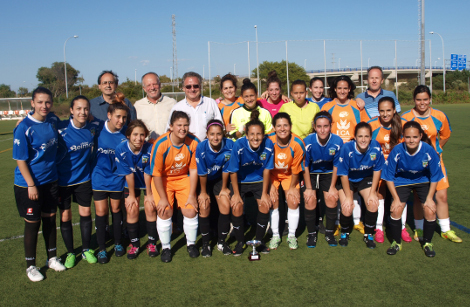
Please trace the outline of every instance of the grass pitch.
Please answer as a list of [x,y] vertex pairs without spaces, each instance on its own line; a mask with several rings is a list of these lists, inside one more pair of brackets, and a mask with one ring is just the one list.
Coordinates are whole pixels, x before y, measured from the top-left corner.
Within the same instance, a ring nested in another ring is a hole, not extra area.
[[[58,272],[42,269],[47,279],[38,283],[32,283],[26,276],[22,236],[24,223],[18,215],[13,192],[13,172],[16,164],[11,157],[13,121],[1,121],[0,127],[0,189],[2,197],[0,208],[0,295],[2,305],[81,305],[85,304],[116,305],[131,305],[144,304],[170,306],[193,305],[232,305],[324,305],[328,306],[365,305],[384,305],[388,306],[413,305],[429,305],[452,306],[469,305],[470,287],[466,280],[470,271],[470,235],[453,227],[464,242],[459,244],[444,240],[436,232],[433,241],[437,255],[434,259],[426,258],[417,242],[403,243],[403,250],[393,257],[385,254],[390,242],[379,244],[375,250],[366,249],[359,232],[352,232],[349,247],[329,247],[320,234],[317,247],[311,250],[306,247],[306,232],[304,228],[300,229],[298,250],[292,251],[288,249],[285,236],[279,248],[257,262],[248,262],[248,250],[240,257],[224,256],[216,250],[211,258],[190,259],[186,252],[184,236],[180,235],[172,241],[173,261],[167,264],[162,263],[159,258],[150,259],[144,251],[136,260],[114,257],[112,251],[110,262],[105,265],[92,265],[80,260],[74,268],[63,272]],[[470,214],[467,203],[470,196],[468,168],[470,161],[470,140],[466,134],[470,129],[470,105],[437,105],[439,109],[447,113],[454,133],[444,149],[444,159],[450,179],[449,199],[451,220],[470,229]],[[46,256],[42,235],[39,235],[37,262],[38,266],[45,266]],[[76,253],[82,249],[79,227],[74,226]],[[58,230],[58,254],[63,256],[66,250]],[[79,219],[77,209],[74,205],[73,223],[78,223]],[[93,234],[92,247],[97,248],[96,238]],[[145,234],[141,239],[142,244],[147,243]],[[108,251],[113,249],[110,241]]]

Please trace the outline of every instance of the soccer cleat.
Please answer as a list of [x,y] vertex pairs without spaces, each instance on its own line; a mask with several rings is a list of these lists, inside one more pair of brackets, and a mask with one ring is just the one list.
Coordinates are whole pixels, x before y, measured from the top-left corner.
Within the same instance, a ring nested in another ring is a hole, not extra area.
[[172,260],[172,256],[171,249],[167,248],[165,249],[163,249],[161,253],[161,261],[165,263],[171,262]]
[[397,243],[396,241],[393,241],[392,245],[387,250],[387,254],[390,255],[394,255],[399,251],[401,251],[402,247],[402,245]]
[[433,244],[429,242],[428,242],[424,244],[423,247],[424,252],[427,257],[435,257],[436,254],[433,247]]
[[421,229],[415,229],[414,234],[414,240],[419,242],[420,241],[423,239],[423,230]]
[[363,239],[366,244],[367,247],[371,249],[373,249],[377,246],[376,245],[374,241],[373,235],[372,234],[368,234],[364,236]]
[[93,251],[89,249],[82,251],[82,259],[85,259],[88,263],[93,264],[97,262],[97,258],[95,256]]
[[100,251],[97,255],[97,260],[100,264],[104,264],[108,263],[109,260],[106,250],[104,250]]
[[147,246],[147,253],[149,256],[150,257],[155,257],[159,255],[159,252],[155,244],[148,243]]
[[343,247],[344,247],[348,246],[349,240],[349,234],[347,233],[341,233],[340,239],[339,241],[339,245]]
[[364,227],[363,222],[359,222],[359,224],[355,225],[354,225],[353,229],[358,231],[362,234],[366,233],[364,231]]
[[325,240],[327,241],[328,245],[332,247],[336,247],[338,244],[337,240],[335,239],[334,234],[333,236],[330,232],[330,234],[325,235]]
[[217,244],[217,249],[223,253],[225,255],[229,255],[233,254],[233,252],[229,245],[225,242]]
[[131,259],[136,259],[139,253],[140,248],[138,247],[136,247],[131,244],[130,243],[130,248],[127,254],[127,258],[133,260]]
[[68,253],[64,264],[67,269],[73,268],[75,265],[76,258],[75,254],[71,253]]
[[238,256],[242,255],[242,254],[244,250],[245,244],[242,242],[238,242],[236,245],[234,250],[233,251],[233,256]]
[[442,232],[441,235],[442,238],[450,240],[451,242],[458,243],[462,243],[462,239],[455,234],[455,231],[451,230],[450,230],[446,232]]
[[337,224],[335,229],[334,236],[339,236],[340,234],[341,229],[341,225],[339,224]]
[[34,282],[41,281],[45,278],[44,277],[40,272],[38,267],[32,265],[26,269],[26,272],[29,279]]
[[306,244],[308,248],[315,248],[317,243],[317,233],[311,233],[307,235],[307,240]]
[[262,244],[258,246],[257,251],[260,253],[264,254],[268,254],[270,253],[270,249],[264,244],[262,242]]
[[270,241],[269,244],[269,248],[272,249],[277,249],[279,246],[281,242],[281,238],[278,236],[273,236]]
[[403,241],[408,243],[412,241],[412,239],[407,230],[405,229],[407,228],[403,228],[401,233],[401,237]]
[[47,266],[52,269],[58,272],[67,270],[66,269],[66,267],[60,262],[60,258],[56,257],[51,257],[47,262]]
[[287,238],[287,242],[289,246],[289,247],[291,250],[295,250],[298,249],[298,245],[297,238],[295,237],[289,237]]
[[188,245],[187,248],[188,253],[191,258],[197,258],[200,254],[198,249],[195,244],[190,244],[192,245]]
[[212,253],[210,244],[207,242],[208,243],[203,243],[202,250],[201,248],[201,253],[202,257],[207,258],[212,256]]
[[126,250],[124,248],[121,244],[115,244],[115,247],[114,248],[116,257],[121,257],[126,254]]
[[384,241],[384,235],[383,231],[379,229],[375,229],[375,241],[379,243],[383,243]]

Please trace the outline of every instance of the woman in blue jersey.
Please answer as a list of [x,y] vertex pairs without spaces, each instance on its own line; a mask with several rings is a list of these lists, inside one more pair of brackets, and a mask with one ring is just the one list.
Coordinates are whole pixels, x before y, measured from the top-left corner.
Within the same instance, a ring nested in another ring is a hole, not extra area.
[[[209,220],[211,199],[215,199],[219,208],[217,248],[225,255],[232,255],[232,250],[225,240],[230,230],[230,190],[228,189],[229,175],[226,171],[228,167],[234,142],[224,137],[223,123],[218,120],[210,120],[207,125],[207,138],[202,142],[198,144],[196,151],[196,161],[201,191],[198,198],[199,208],[199,225],[203,244],[201,254],[204,257],[210,257],[212,254],[210,247],[210,218]],[[237,206],[237,210],[233,210],[232,215],[242,216],[243,212],[241,206]]]
[[121,244],[121,225],[123,220],[123,216],[120,205],[123,194],[125,178],[116,174],[116,170],[115,151],[117,146],[127,138],[124,133],[126,130],[125,125],[129,112],[129,108],[123,103],[118,102],[110,105],[108,108],[108,120],[102,124],[103,126],[97,138],[96,144],[95,155],[94,168],[92,172],[92,185],[96,214],[96,232],[99,248],[99,252],[97,256],[99,263],[103,264],[109,261],[105,243],[107,213],[109,212],[108,198],[112,213],[115,245],[114,250],[117,257],[123,256],[126,252],[124,248]]
[[[127,229],[131,243],[130,248],[127,254],[128,259],[134,259],[138,256],[140,248],[139,225],[139,208],[141,193],[143,190],[144,198],[144,206],[147,207],[155,208],[152,191],[150,186],[151,182],[150,159],[152,144],[144,141],[149,133],[144,123],[140,120],[133,120],[129,125],[125,133],[127,141],[121,143],[117,146],[115,155],[117,168],[116,173],[121,176],[125,176],[126,181],[124,190],[125,204],[127,215]],[[149,245],[155,245],[156,231],[156,215],[154,220],[147,224],[149,236]],[[158,256],[157,248],[148,247],[148,252],[150,256]],[[150,218],[147,218],[148,223]]]
[[74,267],[76,258],[74,252],[72,218],[71,202],[73,197],[78,204],[80,219],[80,226],[82,242],[82,258],[89,263],[96,263],[97,259],[90,247],[92,229],[91,206],[92,193],[91,180],[91,165],[92,151],[95,133],[99,130],[99,121],[88,122],[90,106],[89,100],[84,96],[78,96],[71,100],[70,111],[71,115],[69,120],[61,121],[58,126],[59,136],[59,144],[57,158],[58,181],[59,187],[59,206],[61,217],[60,228],[68,254],[64,264],[68,268]]
[[[271,140],[265,137],[265,128],[263,123],[257,119],[255,111],[253,111],[251,120],[246,125],[246,136],[241,138],[236,141],[233,147],[231,156],[229,166],[226,172],[229,172],[233,190],[233,195],[231,201],[232,210],[243,210],[236,207],[243,207],[245,197],[248,193],[252,193],[256,200],[258,205],[257,226],[255,239],[262,242],[269,219],[269,211],[271,207],[271,202],[269,194],[270,176],[270,170],[274,168],[273,160],[274,146]],[[243,216],[237,217],[232,217],[233,230],[238,242],[234,250],[234,256],[238,256],[243,253],[244,241]],[[263,243],[259,248],[260,252],[266,254],[270,251]]]
[[366,211],[364,217],[364,241],[368,248],[375,248],[375,244],[373,235],[375,231],[379,205],[377,192],[381,171],[384,163],[384,159],[380,144],[376,140],[372,140],[372,128],[367,122],[360,122],[355,128],[355,139],[347,143],[341,148],[337,172],[337,175],[341,177],[342,186],[346,197],[345,201],[341,204],[341,214],[340,218],[341,230],[341,236],[339,242],[340,246],[348,246],[349,234],[353,228],[352,213],[354,206],[353,193],[357,192],[361,195],[365,202]]
[[436,189],[438,183],[444,176],[441,169],[440,159],[427,136],[418,122],[410,121],[404,124],[403,130],[404,142],[394,147],[391,152],[387,160],[387,164],[382,174],[382,179],[386,180],[388,188],[392,195],[393,199],[391,207],[391,217],[390,228],[392,233],[393,241],[391,247],[387,250],[387,254],[394,255],[401,250],[401,216],[411,191],[415,192],[423,206],[424,215],[425,219],[423,229],[423,249],[426,256],[431,257],[435,257],[435,251],[431,242],[436,225],[436,205],[433,199]]
[[[346,199],[340,180],[337,175],[337,166],[341,147],[343,146],[343,142],[341,138],[335,134],[331,134],[331,129],[332,119],[331,114],[326,111],[320,111],[314,118],[314,125],[315,133],[311,134],[304,139],[306,150],[306,169],[304,177],[306,192],[310,190],[323,192],[326,208],[325,214],[326,218],[325,239],[330,246],[337,246],[337,242],[334,236],[335,229],[335,225],[337,218],[337,206],[338,198],[342,204]],[[307,245],[310,248],[315,248],[317,241],[316,212],[317,200],[315,196],[309,199],[305,204],[305,220],[308,232]]]
[[318,77],[315,77],[310,80],[310,85],[309,89],[312,94],[312,98],[306,98],[311,102],[312,102],[316,103],[319,107],[321,109],[323,105],[330,101],[331,101],[331,99],[324,96],[324,83],[323,79]]
[[56,158],[58,138],[57,128],[57,117],[49,115],[53,103],[52,94],[47,88],[39,87],[33,91],[31,104],[33,111],[29,113],[25,119],[18,124],[13,133],[14,137],[13,148],[13,159],[17,161],[18,166],[15,170],[14,183],[14,191],[19,215],[25,220],[24,237],[24,245],[27,268],[26,272],[29,279],[34,282],[45,279],[36,265],[36,253],[38,233],[42,221],[42,230],[47,252],[48,267],[56,271],[62,271],[66,269],[57,256],[56,242],[57,238],[56,221],[56,214],[58,202],[58,194],[57,171],[55,162]]

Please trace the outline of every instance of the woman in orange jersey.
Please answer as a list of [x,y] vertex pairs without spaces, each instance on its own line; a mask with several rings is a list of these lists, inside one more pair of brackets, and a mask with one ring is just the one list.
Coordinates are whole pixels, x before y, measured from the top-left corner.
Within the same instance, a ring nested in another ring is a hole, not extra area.
[[170,131],[160,136],[154,144],[152,150],[151,163],[152,179],[152,190],[156,206],[157,214],[157,229],[162,245],[161,261],[166,262],[170,262],[172,258],[170,246],[172,220],[174,199],[176,196],[177,204],[184,217],[183,221],[184,229],[187,241],[187,249],[190,257],[195,258],[199,256],[199,252],[195,244],[198,226],[198,206],[196,196],[197,178],[197,166],[195,156],[196,148],[199,142],[195,136],[189,133],[189,127],[190,121],[189,116],[184,112],[180,111],[176,111],[172,113],[170,120]]
[[218,101],[218,107],[221,112],[226,130],[227,134],[235,128],[234,126],[230,125],[230,116],[232,111],[237,108],[243,105],[243,99],[240,97],[236,97],[237,85],[237,77],[229,73],[222,77],[220,84],[221,93],[222,93],[225,99]]
[[268,135],[268,136],[274,144],[274,168],[270,174],[271,182],[270,193],[270,197],[274,207],[271,211],[271,226],[273,233],[269,246],[270,249],[277,249],[281,241],[279,233],[279,188],[282,187],[286,196],[288,208],[289,233],[287,241],[290,249],[298,249],[298,243],[295,234],[299,221],[299,205],[300,201],[299,182],[299,175],[304,169],[304,165],[305,147],[303,141],[296,135],[291,133],[292,123],[289,114],[282,112],[275,114],[273,120],[275,132]]
[[[372,128],[372,139],[375,139],[381,145],[384,158],[387,159],[390,152],[393,148],[402,141],[402,126],[404,122],[396,111],[395,103],[392,97],[383,97],[378,102],[379,117],[368,121]],[[386,182],[381,180],[379,184],[379,203],[377,223],[375,231],[375,241],[379,243],[384,243],[383,222],[385,197],[387,193],[387,189]],[[411,238],[405,227],[407,215],[406,204],[402,214],[402,226],[401,237],[404,242],[411,242]]]
[[[450,223],[447,198],[447,190],[449,186],[448,178],[442,156],[443,148],[449,139],[452,131],[449,120],[445,113],[431,107],[431,93],[429,88],[424,85],[420,85],[415,88],[414,95],[415,107],[407,112],[403,113],[402,117],[408,121],[415,121],[419,123],[431,141],[435,149],[440,157],[442,170],[444,175],[443,179],[439,181],[436,190],[437,215],[441,231],[442,237],[456,243],[461,243],[462,239],[457,236],[454,231],[450,229]],[[424,216],[420,206],[414,206],[415,224],[416,228],[415,233],[415,241],[422,237]],[[419,202],[415,197],[415,203]]]

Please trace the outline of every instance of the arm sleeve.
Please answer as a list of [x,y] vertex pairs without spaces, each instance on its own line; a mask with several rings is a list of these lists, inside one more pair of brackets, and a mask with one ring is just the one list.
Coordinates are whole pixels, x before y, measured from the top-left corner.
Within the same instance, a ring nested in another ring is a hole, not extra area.
[[29,154],[28,156],[29,151],[28,149],[29,141],[26,136],[26,132],[25,130],[26,126],[20,124],[19,126],[14,129],[13,155],[13,159],[16,160],[25,161],[29,159]]
[[153,147],[152,151],[151,164],[151,175],[155,177],[162,177],[163,167],[164,162],[163,157],[163,153],[161,149],[162,144],[156,142]]
[[115,153],[116,169],[116,174],[120,176],[125,176],[130,174],[133,173],[129,164],[132,161],[127,161],[129,160],[126,154],[122,149],[122,146],[118,146],[116,149]]
[[305,158],[305,150],[304,146],[299,145],[297,142],[294,151],[294,156],[292,168],[292,173],[294,174],[298,174],[304,170],[305,168],[304,164]]
[[379,154],[378,152],[377,162],[374,167],[373,170],[376,171],[381,171],[383,169],[384,163],[384,156],[382,151],[381,148]]
[[151,154],[152,146],[149,146],[147,150],[146,155],[149,157],[146,163],[144,163],[144,173],[151,176],[152,175],[152,171],[150,165],[150,158]]
[[444,113],[444,116],[442,116],[442,126],[439,132],[439,135],[440,139],[446,139],[450,137],[452,129],[451,131],[450,123],[447,116]]
[[198,142],[193,140],[190,146],[191,152],[192,152],[190,162],[189,169],[196,169],[197,171],[196,154]]
[[341,148],[343,147],[343,143],[342,138],[338,144],[335,144],[336,149],[333,161],[333,165],[337,167],[338,167],[340,154]]
[[238,155],[238,145],[236,141],[232,149],[231,156],[229,161],[229,165],[226,171],[223,172],[225,172],[234,173],[239,171],[239,163],[240,163]]
[[433,182],[439,182],[444,176],[442,170],[441,160],[437,154],[434,150],[429,150],[428,154],[432,157],[431,158],[429,162],[430,171],[431,175],[430,181]]
[[202,145],[202,143],[201,143],[197,146],[196,153],[197,172],[199,176],[203,176],[207,175],[207,168],[205,160],[203,156],[202,155],[204,151],[204,149]]
[[394,100],[397,113],[401,113],[401,107],[399,102],[396,96],[393,93],[393,98]]
[[349,173],[349,163],[350,157],[349,159],[348,152],[346,146],[343,146],[340,151],[340,152],[337,165],[335,165],[337,168],[337,175],[340,176],[347,176]]
[[399,153],[396,151],[392,151],[387,159],[388,160],[384,162],[384,166],[381,174],[381,178],[384,180],[389,181],[394,181],[395,176],[396,172],[397,161],[399,160]]

